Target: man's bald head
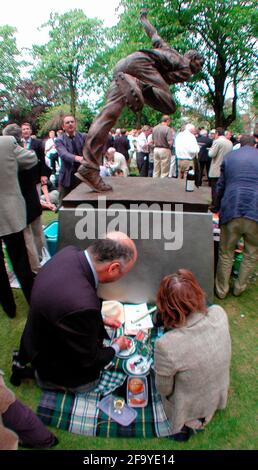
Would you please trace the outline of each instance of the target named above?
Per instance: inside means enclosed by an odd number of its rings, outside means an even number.
[[[137,250],[135,244],[125,233],[117,231],[110,232],[102,239],[94,241],[88,250],[96,269],[100,282],[110,282],[115,281],[131,270],[135,263],[137,258]]]

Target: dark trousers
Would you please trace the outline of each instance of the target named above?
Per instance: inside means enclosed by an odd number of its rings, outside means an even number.
[[[208,176],[209,172],[210,164],[211,164],[211,160],[210,157],[208,161],[199,161],[200,169],[200,180],[199,182],[201,186],[203,177],[204,169],[206,169],[206,172],[209,183],[210,183],[210,180]]]
[[[45,426],[36,415],[32,410],[18,400],[15,400],[8,408],[6,412],[2,414],[2,417],[4,426],[14,431],[18,435],[20,443],[25,446],[30,447],[50,447],[54,444],[55,437]]]
[[[14,271],[23,291],[25,297],[29,304],[33,284],[34,276],[31,270],[24,240],[23,231],[11,234],[0,237],[0,301],[5,311],[15,313],[15,304],[4,262],[4,257],[1,240],[3,240],[6,246]]]
[[[217,194],[216,189],[217,183],[219,179],[220,178],[210,178],[211,190],[211,194],[212,198],[211,207],[215,207],[216,205]]]
[[[154,162],[149,162],[148,175],[148,177],[153,177]]]
[[[59,205],[58,207],[60,208],[62,204],[63,198],[68,195],[71,191],[77,187],[81,182],[78,178],[77,179],[73,173],[71,176],[70,186],[68,187],[66,187],[62,185],[60,185],[59,190]]]
[[[149,163],[149,154],[147,153],[142,152],[138,152],[136,157],[138,172],[139,170],[139,175],[142,177],[148,177]]]
[[[53,154],[49,157],[51,169],[52,169],[52,173],[55,174],[56,172],[56,166],[58,163],[58,154],[57,152]]]
[[[16,305],[14,299],[11,287],[10,286],[8,275],[6,271],[4,259],[4,255],[2,247],[2,242],[0,239],[0,303],[7,314],[12,317],[15,316],[16,309]]]

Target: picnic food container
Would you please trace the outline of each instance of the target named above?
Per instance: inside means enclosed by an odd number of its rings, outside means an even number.
[[[98,405],[99,409],[106,413],[110,418],[118,423],[123,426],[127,426],[133,422],[137,416],[137,412],[132,408],[126,404],[124,399],[111,394],[112,395],[108,395],[101,400]]]
[[[148,389],[147,378],[144,376],[139,376],[137,377],[133,376],[129,376],[127,380],[127,404],[130,406],[135,408],[140,407],[144,407],[147,405],[148,401]]]

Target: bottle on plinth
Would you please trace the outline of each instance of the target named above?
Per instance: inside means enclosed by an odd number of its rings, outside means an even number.
[[[194,170],[192,166],[190,166],[187,172],[186,179],[185,191],[194,191],[195,183],[195,174]]]

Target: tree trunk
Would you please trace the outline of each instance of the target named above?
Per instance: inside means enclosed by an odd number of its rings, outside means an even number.
[[[77,95],[75,86],[70,81],[70,105],[71,115],[75,117],[76,113],[76,95]]]
[[[225,69],[225,64],[220,61],[217,65],[217,72],[215,78],[215,93],[213,101],[213,105],[215,116],[215,127],[221,127],[225,129],[236,119],[236,114],[237,92],[237,81],[235,76],[233,87],[234,87],[234,96],[232,102],[231,114],[226,117],[224,112],[225,98],[225,85],[227,76]]]
[[[136,129],[141,129],[142,125],[141,124],[142,111],[138,111],[136,114],[136,126],[135,124]]]

